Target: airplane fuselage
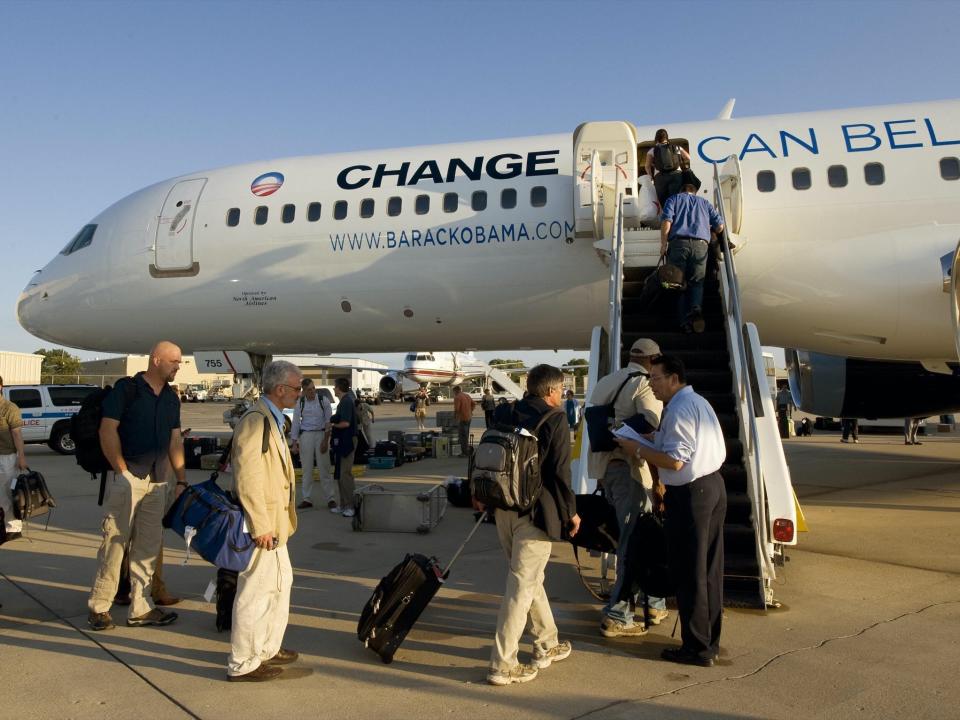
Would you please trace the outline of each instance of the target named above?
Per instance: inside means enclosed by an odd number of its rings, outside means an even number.
[[[116,203],[91,221],[96,227],[89,245],[55,257],[26,287],[17,308],[22,325],[33,334],[56,343],[93,350],[144,352],[161,336],[192,350],[234,349],[260,353],[402,351],[412,346],[479,349],[587,347],[592,327],[606,322],[609,271],[590,242],[575,236],[573,202],[576,171],[569,133],[510,139],[273,160],[190,174],[145,188]],[[668,125],[672,137],[688,140],[695,170],[710,191],[713,163],[736,153],[742,164],[743,216],[736,259],[746,319],[756,323],[764,343],[846,356],[895,359],[957,359],[956,295],[944,291],[942,258],[955,253],[960,235],[959,184],[952,173],[960,153],[960,101],[943,102]],[[656,127],[640,127],[638,139],[652,138]]]

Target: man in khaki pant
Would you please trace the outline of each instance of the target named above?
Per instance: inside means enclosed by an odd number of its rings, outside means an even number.
[[[494,418],[497,424],[513,424],[532,429],[548,413],[554,413],[544,420],[537,434],[543,490],[533,510],[524,516],[512,511],[496,509],[497,533],[509,563],[506,588],[499,613],[487,682],[498,686],[527,682],[536,678],[539,671],[569,656],[573,648],[568,641],[559,641],[557,629],[543,583],[554,540],[561,540],[565,529],[569,537],[576,535],[580,522],[576,509],[576,499],[570,484],[570,446],[569,431],[565,415],[561,410],[563,373],[550,365],[538,365],[529,372],[527,383],[528,397],[518,402],[513,415],[508,405],[497,411]],[[519,643],[528,622],[534,641],[534,663],[521,665],[518,660]],[[479,510],[484,508],[474,501]]]
[[[88,602],[90,627],[97,632],[115,627],[109,612],[118,588],[124,546],[128,544],[131,587],[127,626],[168,625],[178,616],[153,607],[149,594],[163,530],[161,523],[165,508],[171,467],[177,479],[177,494],[186,486],[183,446],[180,430],[180,405],[178,395],[168,384],[174,380],[181,362],[181,351],[176,345],[162,340],[151,352],[148,369],[129,379],[120,380],[103,402],[103,415],[100,427],[100,442],[104,454],[114,471],[109,485],[95,580]]]
[[[275,360],[264,367],[262,377],[263,394],[258,402],[242,417],[235,430],[232,452],[232,465],[236,493],[244,510],[245,522],[256,545],[247,568],[239,574],[232,621],[231,650],[227,664],[228,681],[267,681],[282,674],[282,665],[298,660],[298,652],[280,647],[288,622],[292,577],[292,568],[287,546],[288,538],[296,531],[295,482],[292,458],[283,435],[284,418],[282,410],[292,408],[299,398],[302,376],[295,364]]]

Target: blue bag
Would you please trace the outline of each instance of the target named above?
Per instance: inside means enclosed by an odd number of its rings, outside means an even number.
[[[217,473],[209,479],[202,483],[188,486],[174,503],[163,519],[163,525],[186,539],[191,527],[194,531],[188,542],[188,553],[191,548],[206,560],[219,568],[240,572],[246,570],[256,545],[249,533],[243,530],[243,509],[216,483]]]

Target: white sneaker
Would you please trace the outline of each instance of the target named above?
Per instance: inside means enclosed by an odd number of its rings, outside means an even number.
[[[523,683],[531,681],[537,677],[538,673],[538,668],[532,664],[519,664],[508,671],[491,671],[487,676],[487,682],[492,685],[499,686],[509,685],[515,683]]]
[[[334,514],[339,514],[341,513],[341,509],[337,506],[331,506],[330,508],[329,506],[329,511]]]
[[[650,608],[650,616],[648,622],[652,625],[658,625],[669,617],[669,611],[665,609]]]
[[[355,512],[353,508],[347,508],[342,511],[342,516],[347,518],[351,518],[355,516]]]
[[[537,651],[534,657],[534,664],[540,669],[544,669],[550,666],[554,662],[558,662],[567,658],[572,653],[572,644],[568,641],[562,641],[545,652]]]
[[[634,637],[646,635],[647,631],[643,623],[635,623],[628,625],[618,620],[607,617],[601,622],[601,634],[605,637],[609,638],[622,637]]]

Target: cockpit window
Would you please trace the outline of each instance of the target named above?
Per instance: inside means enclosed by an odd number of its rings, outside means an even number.
[[[88,246],[92,243],[93,238],[97,228],[97,224],[90,224],[83,227],[71,240],[61,252],[64,255],[69,255],[78,250]]]
[[[417,357],[415,353],[410,353],[412,354],[407,354],[406,359],[408,361],[416,361]]]

